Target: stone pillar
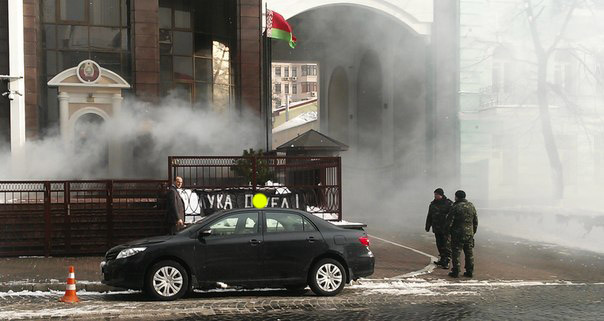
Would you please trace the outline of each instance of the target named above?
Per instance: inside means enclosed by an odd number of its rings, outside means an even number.
[[[10,76],[16,77],[24,77],[24,43],[23,14],[23,0],[9,0],[8,4],[9,40],[9,68]],[[14,93],[11,100],[10,105],[11,143],[11,152],[14,162],[19,162],[22,156],[22,150],[25,143],[25,80],[22,78],[17,79],[12,79],[9,81],[8,90]]]
[[[159,41],[158,43],[159,36],[158,13],[159,4],[158,0],[133,0],[131,3],[133,36],[132,41],[134,64],[133,69],[135,94],[141,99],[148,101],[157,101],[159,94]]]
[[[120,138],[119,130],[116,129],[112,131],[108,146],[109,152],[109,161],[108,168],[110,177],[116,178],[118,177],[122,177],[123,162],[124,158],[123,151],[123,144]],[[121,108],[122,101],[123,99],[121,95],[116,93],[112,97],[112,121],[119,120]],[[112,126],[116,126],[115,124]]]
[[[39,61],[41,52],[41,40],[39,36],[40,22],[41,17],[39,12],[40,0],[21,0],[23,7],[22,15],[23,19],[23,24],[22,29],[23,33],[23,37],[20,43],[23,49],[24,69],[24,73],[20,74],[24,76],[25,96],[24,94],[25,106],[25,113],[26,135],[27,139],[37,138],[39,134],[39,113],[38,109],[39,103],[38,97],[40,84],[40,72]],[[11,17],[21,15],[10,10]],[[12,30],[9,37],[13,37]]]
[[[65,92],[60,92],[58,95],[59,104],[60,122],[60,131],[63,142],[67,145],[71,140],[73,134],[69,128],[69,95]]]
[[[246,108],[258,115],[262,114],[261,99],[261,47],[262,43],[261,34],[263,32],[261,20],[262,14],[262,1],[258,0],[238,0],[238,12],[239,22],[237,25],[237,35],[238,49],[235,69],[239,71],[239,78],[240,96],[238,102],[242,108]]]

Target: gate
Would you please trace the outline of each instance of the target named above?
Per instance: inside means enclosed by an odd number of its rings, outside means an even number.
[[[20,181],[0,182],[0,256],[35,255],[79,255],[102,254],[112,246],[135,239],[158,235],[167,233],[165,221],[165,197],[167,182],[162,180],[83,180],[81,181]]]
[[[177,176],[183,177],[183,188],[204,192],[231,190],[249,190],[253,192],[263,192],[274,193],[295,192],[303,196],[305,206],[305,210],[328,220],[342,220],[341,157],[278,157],[274,156],[256,157],[240,157],[206,156],[193,157],[173,156],[168,159],[169,182]],[[191,208],[199,207],[199,204],[185,204]]]

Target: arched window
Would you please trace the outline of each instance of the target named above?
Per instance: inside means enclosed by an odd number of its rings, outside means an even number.
[[[492,77],[492,91],[495,93],[509,93],[511,90],[513,82],[513,76],[512,72],[513,62],[513,56],[510,50],[503,46],[498,46],[493,52]]]

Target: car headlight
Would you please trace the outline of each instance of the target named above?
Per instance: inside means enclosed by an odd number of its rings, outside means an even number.
[[[131,248],[125,249],[120,252],[116,258],[117,259],[126,258],[132,256],[145,250],[146,250],[146,247],[137,247],[135,248]]]

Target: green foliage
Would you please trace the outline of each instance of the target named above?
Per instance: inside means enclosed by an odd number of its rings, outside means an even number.
[[[267,159],[263,158],[263,149],[256,151],[252,148],[248,150],[244,150],[242,156],[246,158],[237,160],[236,164],[230,168],[235,172],[236,175],[244,177],[251,183],[253,176],[253,165],[254,159],[256,162],[256,185],[264,185],[268,181],[273,179],[273,174],[269,168]]]

